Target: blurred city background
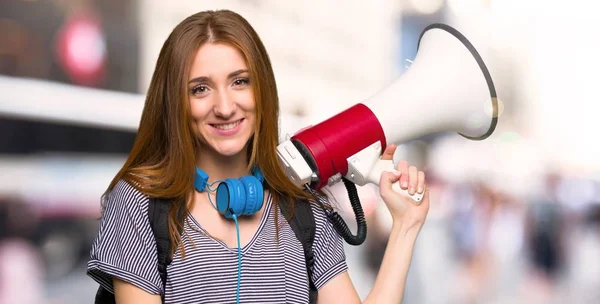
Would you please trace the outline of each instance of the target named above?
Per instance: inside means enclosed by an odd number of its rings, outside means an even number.
[[[593,0],[398,0],[347,1],[186,0],[1,0],[0,5],[0,303],[91,303],[98,285],[84,274],[90,246],[98,225],[101,195],[124,161],[131,147],[146,91],[160,47],[173,27],[187,16],[200,10],[226,8],[239,12],[255,27],[269,51],[277,80],[283,114],[282,137],[310,123],[318,122],[372,95],[405,72],[416,55],[419,34],[429,23],[444,22],[458,29],[478,47],[492,73],[502,107],[496,132],[488,140],[474,143],[452,133],[436,134],[401,144],[395,159],[405,159],[427,170],[432,206],[417,244],[406,291],[405,303],[600,303],[600,144],[595,142],[600,104],[596,92],[600,47]],[[361,247],[347,246],[350,274],[362,298],[368,294],[378,270],[391,220],[373,185],[360,188],[369,227],[368,239]],[[350,223],[353,218],[343,189],[332,189]],[[411,113],[398,112],[398,119]]]

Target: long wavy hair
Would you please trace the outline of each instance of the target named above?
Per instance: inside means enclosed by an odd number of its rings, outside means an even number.
[[[125,163],[113,179],[103,197],[103,202],[119,180],[124,180],[149,197],[168,198],[173,204],[169,216],[169,230],[171,237],[171,252],[175,252],[181,242],[180,232],[183,227],[183,220],[189,213],[192,205],[188,204],[194,192],[196,157],[200,142],[194,130],[190,110],[189,96],[186,84],[194,56],[204,43],[224,43],[239,49],[245,58],[249,71],[257,108],[257,121],[254,132],[247,147],[249,158],[248,168],[255,166],[261,170],[265,178],[265,185],[270,189],[277,210],[279,199],[283,197],[310,200],[309,194],[295,186],[286,176],[277,159],[276,148],[278,141],[279,104],[275,79],[270,60],[265,48],[258,35],[249,23],[238,14],[227,10],[205,11],[190,16],[176,26],[165,42],[160,52],[147,94],[137,135],[132,148]]]

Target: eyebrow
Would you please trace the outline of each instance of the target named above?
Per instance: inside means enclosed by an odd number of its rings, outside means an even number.
[[[206,82],[210,81],[210,77],[205,76],[202,76],[191,79],[189,82],[189,84],[193,83]],[[249,71],[245,69],[241,69],[230,73],[228,76],[228,79],[230,79],[244,73],[248,72]]]

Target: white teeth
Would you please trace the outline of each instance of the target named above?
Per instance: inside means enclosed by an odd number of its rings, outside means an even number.
[[[234,128],[241,123],[241,120],[239,120],[233,123],[226,124],[222,124],[216,125],[218,124],[213,124],[214,127],[221,130],[229,130]]]

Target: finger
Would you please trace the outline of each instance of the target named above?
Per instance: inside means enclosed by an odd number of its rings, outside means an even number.
[[[380,190],[380,194],[383,198],[384,197],[388,195],[386,194],[393,190],[392,189],[392,184],[398,181],[401,176],[401,172],[383,172],[381,175],[379,185]]]
[[[410,166],[409,169],[409,189],[408,191],[410,195],[412,195],[416,193],[418,182],[418,171],[416,167],[414,166]]]
[[[417,192],[422,194],[425,186],[425,174],[423,171],[419,171],[418,174]]]
[[[407,161],[403,160],[398,163],[398,171],[401,172],[400,183],[401,188],[405,190],[408,189],[409,183],[408,185],[409,180],[408,169],[408,165]]]
[[[430,195],[430,190],[425,190],[425,192],[423,198],[419,207],[422,208],[423,208],[428,211],[430,207],[430,200],[429,193]]]
[[[381,157],[382,160],[393,160],[393,157],[396,150],[397,146],[392,144],[393,145],[388,145],[384,151]]]

